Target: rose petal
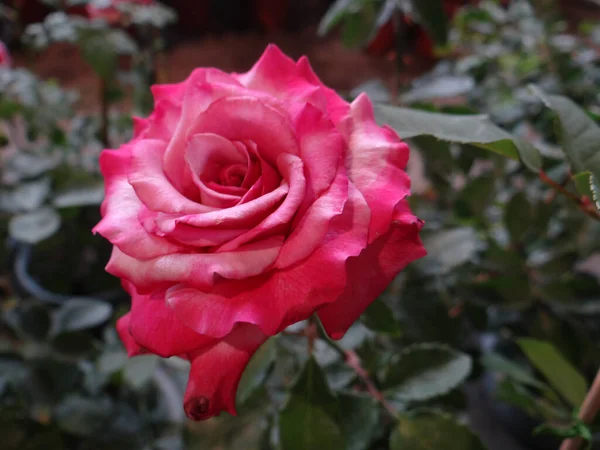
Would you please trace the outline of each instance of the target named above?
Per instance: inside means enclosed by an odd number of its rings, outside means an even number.
[[[151,210],[165,213],[188,214],[195,214],[215,210],[212,207],[195,202],[187,198],[178,191],[166,176],[163,170],[163,157],[166,146],[164,141],[144,139],[131,142],[132,157],[128,175],[129,182],[144,205]]]
[[[253,354],[267,338],[258,327],[250,325],[240,325],[227,336],[214,345],[189,354],[189,358],[192,364],[189,379],[184,398],[184,409],[188,417],[193,420],[203,420],[219,415],[221,411],[228,411],[231,415],[236,415],[235,400],[238,384],[245,368]]]
[[[147,352],[141,347],[140,347],[134,339],[129,330],[129,326],[131,317],[131,313],[127,313],[119,319],[117,320],[116,327],[119,337],[123,343],[129,357],[140,355]]]
[[[257,324],[265,335],[274,335],[290,324],[306,319],[320,306],[335,301],[343,291],[346,283],[346,261],[349,257],[358,255],[366,245],[370,217],[368,208],[360,193],[349,184],[349,196],[342,214],[333,219],[321,245],[305,260],[293,266],[241,281],[226,281],[215,284],[212,289],[204,291],[182,285],[174,286],[167,291],[166,298],[180,320],[198,333],[217,338],[227,335],[237,323]]]
[[[241,247],[235,251],[223,253],[197,253],[175,254],[148,260],[139,260],[131,257],[120,251],[118,247],[114,247],[112,254],[106,269],[110,273],[118,277],[127,279],[134,284],[140,294],[150,293],[159,289],[163,289],[178,283],[187,283],[192,286],[203,288],[209,288],[214,284],[215,276],[219,276],[227,279],[239,280],[254,276],[264,272],[275,260],[281,247],[283,239],[280,235]]]
[[[177,252],[182,247],[148,233],[141,224],[138,218],[138,214],[144,207],[127,179],[127,173],[131,159],[130,146],[124,146],[118,150],[104,150],[100,157],[100,167],[105,179],[105,198],[102,204],[101,210],[103,218],[93,229],[94,233],[99,233],[126,254],[134,258],[146,259]]]
[[[334,302],[326,305],[317,312],[328,334],[334,339],[341,339],[347,330],[373,301],[379,296],[401,270],[412,261],[425,256],[426,252],[419,238],[418,233],[422,226],[422,222],[410,213],[407,202],[403,201],[396,209],[393,223],[388,232],[379,237],[357,256],[349,259],[347,265],[348,278],[346,287],[342,295]]]
[[[266,218],[258,225],[249,231],[226,243],[217,251],[222,252],[226,252],[234,250],[248,242],[265,235],[279,232],[283,227],[287,227],[289,223],[297,211],[305,196],[306,182],[304,175],[302,160],[296,156],[289,154],[281,154],[277,160],[277,166],[285,181],[289,183],[290,188],[284,201],[273,213]]]
[[[165,304],[164,292],[151,295],[141,295],[136,292],[135,288],[132,284],[129,290],[132,296],[132,305],[128,322],[128,330],[137,345],[150,352],[166,358],[191,352],[199,348],[214,344],[214,339],[198,334],[178,320],[172,309]]]
[[[362,94],[351,104],[351,110],[347,125],[349,132],[348,141],[349,153],[347,158],[348,176],[364,196],[372,212],[372,220],[369,232],[369,242],[373,242],[378,237],[384,234],[389,228],[395,206],[410,193],[410,180],[405,170],[409,155],[409,147],[401,141],[393,130],[379,126],[375,123],[372,104],[366,95]]]

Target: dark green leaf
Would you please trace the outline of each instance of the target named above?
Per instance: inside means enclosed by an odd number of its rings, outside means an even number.
[[[492,353],[484,356],[481,360],[482,364],[489,369],[495,372],[500,373],[516,381],[542,390],[548,387],[542,382],[538,380],[524,368],[496,353]]]
[[[548,342],[540,340],[528,338],[522,338],[517,341],[522,350],[526,355],[535,368],[541,372],[555,390],[574,408],[578,408],[582,403],[587,391],[587,383],[584,377],[579,372],[553,345]]]
[[[343,450],[345,446],[344,436],[341,429],[334,420],[336,413],[336,401],[328,387],[325,376],[312,356],[308,361],[296,383],[291,390],[291,395],[285,407],[281,412],[279,418],[279,425],[280,439],[282,450],[300,450],[321,448],[335,450]]]
[[[444,46],[447,44],[448,36],[448,19],[445,13],[443,0],[429,0],[425,1],[419,0],[411,0],[411,8],[413,15],[413,19],[424,27],[437,45]]]
[[[276,357],[276,338],[271,338],[262,345],[254,355],[245,369],[239,384],[236,397],[238,405],[243,405],[252,395],[256,390],[262,386],[272,367]]]
[[[60,309],[56,312],[55,319],[55,326],[56,332],[73,331],[94,327],[103,323],[110,318],[112,311],[111,305],[103,301],[90,298],[72,298],[63,304]]]
[[[374,331],[387,334],[394,336],[398,336],[402,334],[401,325],[395,317],[393,312],[382,299],[377,299],[369,305],[361,317],[362,322],[369,328]]]
[[[38,304],[30,303],[32,304],[26,304],[8,311],[7,314],[7,322],[27,338],[38,340],[44,340],[49,332],[51,325],[51,320],[48,312],[45,308]]]
[[[410,345],[393,359],[385,380],[386,394],[403,401],[421,401],[445,394],[458,386],[467,378],[471,371],[472,365],[471,357],[442,344],[432,343]]]
[[[441,140],[471,145],[498,153],[502,155],[516,160],[520,159],[529,169],[537,173],[541,167],[541,157],[538,150],[530,144],[497,127],[485,116],[454,115],[428,112],[386,105],[374,105],[375,113],[378,123],[387,124],[394,128],[403,139],[424,135],[429,135]]]
[[[398,425],[394,428],[390,437],[390,450],[469,450],[484,450],[485,446],[481,442],[479,438],[466,427],[458,423],[450,416],[431,411],[418,414],[414,417],[402,417]]]
[[[600,153],[599,149],[600,137],[600,127],[578,106],[572,100],[563,96],[546,94],[536,86],[532,86],[533,92],[543,101],[546,106],[554,111],[558,117],[559,133],[562,143],[562,147],[569,159],[575,172],[591,172],[597,180],[600,180]]]
[[[600,188],[597,180],[590,171],[584,171],[586,172],[581,172],[575,175],[573,175],[572,179],[575,184],[577,190],[580,195],[588,198],[595,205],[597,210],[600,210]]]
[[[470,216],[480,217],[489,205],[494,193],[494,177],[490,175],[475,178],[462,190],[457,201],[457,207],[463,215]]]
[[[532,207],[524,192],[517,192],[509,201],[506,206],[504,212],[504,221],[513,242],[520,242],[529,228],[532,217]]]
[[[94,339],[90,334],[78,331],[70,332],[61,333],[54,337],[51,342],[52,348],[56,351],[66,356],[75,357],[82,357],[88,354],[94,350]]]
[[[370,448],[370,443],[379,422],[379,409],[378,405],[371,397],[367,396],[343,393],[339,395],[339,404],[340,408],[339,421],[346,443],[345,450],[366,450]]]
[[[59,427],[64,431],[79,436],[93,436],[103,432],[113,413],[112,403],[106,398],[96,399],[90,399],[74,395],[66,398],[55,410],[55,418]]]

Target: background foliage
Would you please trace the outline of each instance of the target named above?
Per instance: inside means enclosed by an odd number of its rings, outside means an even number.
[[[77,95],[22,69],[0,68],[0,216],[2,309],[0,323],[0,436],[7,449],[308,449],[486,449],[474,427],[472,393],[493,399],[483,413],[529,448],[556,448],[562,437],[579,435],[591,440],[594,429],[574,417],[600,364],[599,207],[600,154],[599,27],[590,21],[573,31],[548,2],[469,2],[415,1],[338,0],[329,7],[317,32],[338,33],[346,45],[395,59],[399,75],[393,87],[374,80],[356,88],[348,97],[365,90],[377,102],[376,115],[412,144],[416,178],[411,207],[427,222],[422,235],[430,256],[408,267],[338,343],[330,342],[315,323],[299,323],[263,346],[247,368],[238,391],[238,418],[225,415],[199,424],[185,422],[181,404],[188,368],[183,361],[144,356],[128,360],[114,330],[114,322],[127,308],[127,299],[116,281],[102,271],[111,248],[88,231],[96,223],[103,190],[97,166],[99,150],[126,140],[131,132],[130,114],[111,113],[110,104],[132,93],[134,114],[148,112],[148,87],[161,79],[159,59],[164,46],[165,29],[176,17],[168,6],[125,7],[128,21],[112,26],[71,13],[83,1],[47,2],[58,10],[23,31],[22,40],[32,51],[41,52],[55,41],[77,44],[85,60],[102,81],[98,112],[84,113],[75,109]],[[432,71],[406,84],[401,74],[413,64],[415,48],[439,59]]]

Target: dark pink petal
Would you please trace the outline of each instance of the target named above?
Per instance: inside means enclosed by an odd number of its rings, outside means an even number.
[[[340,339],[364,311],[384,290],[401,270],[412,261],[425,256],[426,252],[419,238],[418,233],[422,226],[422,222],[410,213],[407,202],[403,201],[396,209],[393,222],[389,231],[379,237],[357,256],[349,259],[347,265],[347,284],[342,295],[333,303],[326,305],[317,312],[328,334],[334,339]]]
[[[366,245],[370,217],[368,208],[360,193],[350,184],[349,196],[342,214],[333,218],[320,246],[307,258],[296,265],[240,281],[225,281],[217,283],[209,290],[200,290],[181,285],[175,286],[167,291],[166,298],[180,320],[198,333],[217,338],[225,336],[232,330],[236,323],[249,323],[257,325],[265,335],[274,335],[290,324],[307,318],[320,306],[335,301],[343,291],[346,283],[346,262],[349,257],[358,255]]]
[[[119,319],[117,320],[116,327],[119,337],[123,343],[127,352],[128,356],[131,357],[146,353],[146,351],[141,347],[140,347],[134,339],[129,330],[129,326],[131,317],[131,313],[127,313]]]
[[[188,355],[192,365],[184,398],[184,410],[189,418],[196,421],[203,420],[219,415],[222,410],[236,416],[235,401],[238,384],[245,368],[253,354],[267,338],[258,327],[245,324],[237,327],[227,336],[212,346],[193,352]]]
[[[177,252],[181,247],[149,233],[145,230],[138,218],[138,214],[144,207],[127,178],[131,158],[130,147],[125,146],[118,150],[104,150],[100,157],[100,166],[105,179],[105,197],[101,209],[103,219],[94,227],[93,232],[99,233],[126,254],[136,258],[146,259]]]
[[[234,251],[222,253],[184,253],[174,254],[147,260],[139,260],[131,257],[120,251],[118,247],[114,247],[112,254],[106,269],[109,273],[132,282],[141,294],[150,293],[158,289],[163,289],[178,283],[184,283],[201,288],[209,288],[214,284],[216,276],[233,280],[239,280],[254,276],[264,272],[276,259],[282,244],[283,238],[277,236],[241,247]]]
[[[213,339],[198,334],[178,320],[172,309],[165,304],[164,291],[151,295],[141,295],[136,292],[135,287],[130,286],[129,290],[132,296],[132,306],[129,315],[128,326],[130,335],[138,346],[152,353],[166,358],[187,353],[215,343]]]
[[[366,95],[362,94],[352,103],[350,115],[347,120],[349,154],[346,163],[348,170],[348,176],[364,196],[372,213],[372,219],[369,232],[369,242],[373,242],[378,237],[386,233],[390,225],[395,206],[410,193],[410,180],[405,170],[409,155],[409,147],[400,140],[394,131],[386,127],[381,127],[376,124],[371,103]]]

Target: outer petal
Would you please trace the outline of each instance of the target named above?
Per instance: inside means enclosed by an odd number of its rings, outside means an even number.
[[[375,123],[372,104],[366,95],[362,94],[352,103],[350,115],[347,119],[349,153],[347,157],[348,176],[364,196],[372,212],[372,220],[369,232],[369,242],[373,242],[378,237],[386,233],[392,220],[393,211],[396,205],[410,193],[410,180],[405,170],[409,155],[409,149],[390,128],[380,127]]]
[[[423,223],[411,214],[406,201],[396,207],[393,223],[389,231],[376,239],[357,257],[350,258],[347,265],[348,281],[343,293],[335,302],[324,306],[318,313],[328,334],[334,339],[340,339],[351,325],[364,311],[384,290],[398,273],[409,263],[424,256],[426,252],[419,238],[418,233]]]
[[[100,166],[105,179],[105,198],[102,204],[101,210],[103,218],[92,231],[99,233],[120,249],[123,253],[136,258],[152,258],[176,252],[182,248],[147,232],[138,219],[138,215],[144,208],[127,179],[127,173],[129,169],[131,156],[129,148],[125,146],[118,150],[104,150],[100,157]]]
[[[119,319],[117,320],[116,327],[119,336],[125,347],[129,357],[131,357],[142,354],[146,353],[144,349],[138,345],[132,336],[129,330],[129,326],[131,317],[131,313],[127,313]]]
[[[224,410],[236,416],[235,403],[236,391],[243,372],[247,364],[254,353],[267,338],[258,327],[246,324],[237,326],[229,335],[212,346],[193,352],[188,355],[192,363],[189,379],[184,398],[184,409],[188,417],[193,420],[204,420],[217,415]]]
[[[179,253],[142,261],[131,257],[120,251],[118,247],[114,247],[111,258],[105,270],[118,277],[126,279],[135,285],[139,293],[150,293],[158,289],[164,289],[177,283],[184,283],[201,288],[207,288],[213,285],[216,276],[228,279],[240,280],[263,273],[276,259],[283,241],[283,237],[273,237],[241,247],[235,251],[223,253]]]
[[[199,333],[218,338],[227,335],[237,323],[257,324],[265,335],[273,335],[292,323],[305,319],[318,307],[336,300],[343,291],[346,283],[346,262],[349,257],[358,255],[366,245],[370,217],[368,208],[360,193],[351,185],[344,212],[331,221],[329,230],[318,249],[302,262],[282,270],[238,281],[225,281],[215,284],[211,290],[202,291],[182,285],[175,286],[167,291],[167,300],[180,320]]]
[[[128,328],[130,335],[138,346],[162,357],[169,357],[188,353],[202,347],[214,344],[214,339],[200,335],[179,321],[172,310],[165,305],[164,291],[153,295],[141,295],[137,293],[134,286],[130,285],[129,290],[132,296],[132,306],[131,311],[128,315],[129,319]]]

